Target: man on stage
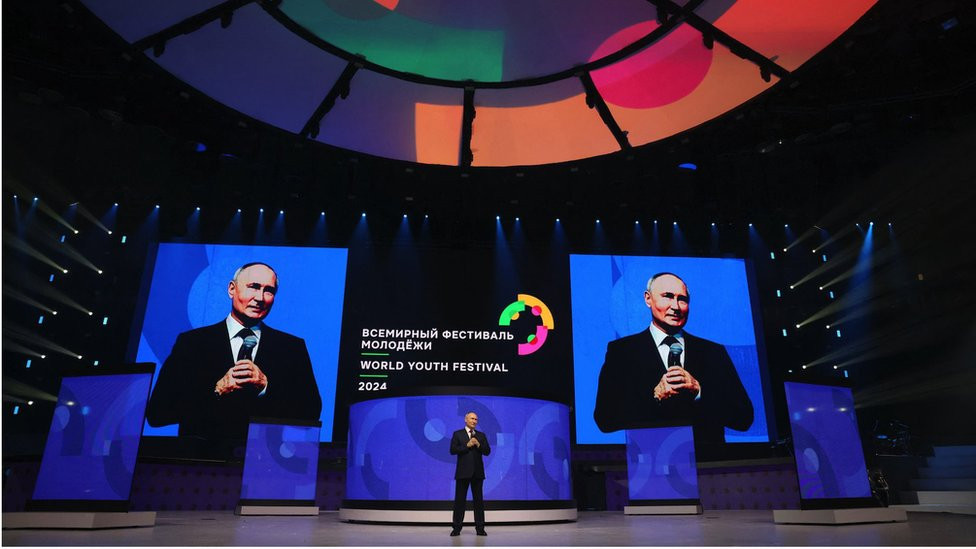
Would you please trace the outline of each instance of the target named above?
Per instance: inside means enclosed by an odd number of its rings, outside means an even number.
[[[462,527],[468,489],[470,485],[474,509],[475,528],[478,536],[486,536],[483,494],[483,484],[485,477],[483,456],[490,454],[491,449],[485,434],[475,430],[478,420],[477,413],[469,412],[464,416],[465,428],[454,432],[451,440],[450,453],[457,456],[457,462],[455,476],[456,483],[451,536],[459,536]]]
[[[300,338],[274,329],[263,323],[272,308],[278,288],[278,276],[268,264],[248,263],[239,268],[227,286],[232,309],[227,317],[216,324],[181,333],[161,369],[147,408],[147,421],[153,426],[179,424],[179,434],[214,440],[242,441],[246,438],[250,417],[317,420],[321,410],[321,401],[305,342]]]
[[[672,273],[658,273],[651,277],[644,293],[645,302],[653,317],[648,329],[610,342],[600,374],[594,417],[597,426],[604,432],[657,426],[686,420],[693,424],[696,444],[724,444],[724,427],[744,431],[753,423],[753,406],[723,345],[691,335],[684,331],[690,310],[690,296],[684,280]]]

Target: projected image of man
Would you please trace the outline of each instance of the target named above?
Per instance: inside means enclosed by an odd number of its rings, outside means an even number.
[[[153,426],[179,424],[179,434],[214,439],[244,440],[250,417],[317,420],[321,410],[321,400],[304,340],[272,328],[264,322],[271,310],[278,290],[278,276],[271,266],[257,262],[243,265],[235,272],[227,290],[231,305],[230,314],[219,323],[181,333],[162,367],[147,410],[147,421]]]
[[[684,280],[672,273],[657,273],[649,279],[643,298],[652,316],[650,328],[608,343],[605,361],[600,372],[594,418],[597,425],[604,432],[655,426],[670,422],[686,420],[693,424],[696,442],[710,444],[724,442],[724,427],[745,431],[753,423],[753,406],[723,345],[689,334],[684,330],[690,313],[690,295]]]

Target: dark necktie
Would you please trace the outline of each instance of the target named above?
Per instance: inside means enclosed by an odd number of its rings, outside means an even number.
[[[670,350],[671,346],[675,344],[680,344],[676,337],[669,335],[662,341],[662,345],[665,345],[669,347],[669,352],[667,362],[667,367],[677,366],[681,366],[680,358],[681,352],[675,353]]]
[[[469,439],[471,438],[475,438],[475,432],[472,428],[469,433]]]
[[[257,342],[256,336],[252,330],[248,328],[242,328],[236,335],[244,340],[240,348],[237,356],[237,360],[252,360],[253,350]],[[246,338],[251,337],[251,342]]]

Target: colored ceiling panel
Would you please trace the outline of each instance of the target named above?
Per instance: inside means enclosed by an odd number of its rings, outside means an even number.
[[[480,89],[475,95],[476,116],[472,128],[473,134],[471,146],[475,166],[532,165],[561,162],[569,158],[581,158],[605,154],[619,150],[618,144],[595,110],[587,107],[581,82],[575,78],[546,85],[552,88],[545,95],[566,98],[543,103],[509,107],[526,103],[534,96],[535,88],[503,90]]]
[[[166,0],[144,1],[122,0],[82,0],[83,4],[127,41],[131,43],[146,37],[220,3],[222,0]]]
[[[345,99],[339,99],[322,121],[319,141],[373,155],[414,162],[418,162],[418,150],[429,151],[422,140],[439,142],[435,148],[439,151],[454,149],[453,161],[435,162],[456,165],[460,148],[460,110],[463,103],[463,93],[461,89],[418,84],[363,70],[355,74],[350,84],[350,95]],[[457,109],[456,128],[444,120],[424,120],[422,126],[432,132],[421,135],[416,130],[421,127],[416,117],[418,104],[443,106]],[[436,158],[447,160],[441,152]]]
[[[279,25],[261,8],[254,4],[238,9],[234,16],[234,24],[223,30],[217,20],[190,34],[180,36],[169,41],[164,54],[154,60],[163,67],[209,96],[241,112],[292,132],[299,132],[345,67],[345,61],[326,54]],[[274,42],[275,48],[266,47],[267,42]]]
[[[525,0],[505,3],[414,0],[401,0],[392,10],[383,3],[361,0],[288,0],[281,5],[282,13],[315,36],[347,52],[364,56],[369,61],[390,69],[436,79],[496,82],[548,75],[583,64],[603,37],[634,21],[654,18],[654,7],[644,0],[604,0],[596,11],[591,0]]]
[[[299,134],[321,106],[326,106],[316,140],[366,154],[422,163],[459,165],[464,88],[473,88],[475,113],[470,144],[474,166],[532,165],[570,161],[620,150],[610,126],[616,123],[625,133],[631,146],[641,146],[692,128],[737,107],[773,85],[834,40],[869,9],[875,0],[847,0],[826,4],[820,0],[682,0],[677,4],[694,6],[694,15],[657,21],[662,14],[647,0],[604,0],[595,9],[592,0],[477,2],[450,0],[286,0],[282,2],[248,2],[228,13],[209,12],[216,0],[83,0],[85,4],[130,43],[162,31],[169,37],[161,56],[149,58],[192,86],[244,114]],[[593,106],[605,103],[613,120],[606,123],[586,102],[583,83],[588,72],[595,88]],[[329,91],[343,91],[339,76],[358,62],[346,97],[323,105]],[[714,46],[706,49],[702,36],[711,29]],[[194,16],[201,25],[172,27]],[[760,68],[773,74],[769,83],[760,78]]]
[[[618,105],[608,101],[608,105],[616,121],[623,130],[629,132],[630,143],[635,146],[663,139],[712,119],[743,103],[776,83],[774,76],[769,83],[763,81],[756,66],[734,55],[724,48],[715,47],[712,51],[708,72],[697,86],[688,94],[668,104],[655,104],[648,101],[649,106],[644,108],[636,107],[632,104]],[[655,80],[669,78],[668,73],[644,71],[632,74],[630,79],[619,79],[612,81],[615,87],[627,89],[653,88]],[[593,73],[594,83],[604,80],[599,70]],[[614,71],[616,67],[610,66],[604,71]]]
[[[795,70],[815,54],[832,42],[875,4],[877,0],[848,0],[828,2],[821,0],[739,0],[722,16],[715,21],[715,27],[733,36],[766,57],[772,58],[781,66],[790,71]]]

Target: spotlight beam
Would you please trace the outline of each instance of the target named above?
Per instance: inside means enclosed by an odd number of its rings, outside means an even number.
[[[12,396],[22,398],[25,400],[42,400],[52,402],[57,402],[57,397],[47,392],[4,375],[2,379],[4,388],[3,393],[3,397]]]
[[[24,253],[56,269],[58,272],[63,273],[66,269],[34,248],[18,237],[9,233],[8,231],[3,231],[3,239],[4,243],[8,243],[15,248]]]
[[[5,323],[3,330],[5,336],[14,338],[33,345],[69,356],[72,358],[77,358],[81,355],[47,339],[16,326]]]
[[[793,287],[797,287],[837,267],[850,258],[856,255],[855,249],[847,249],[834,256],[830,261],[819,264],[815,269],[795,282],[790,285]]]
[[[35,300],[9,285],[5,284],[2,286],[3,296],[17,300],[32,306],[44,312],[57,314],[53,309]]]
[[[26,347],[15,341],[8,339],[4,339],[2,343],[4,351],[11,351],[34,357],[43,359],[46,356],[41,353]],[[7,384],[5,380],[3,384]]]
[[[22,279],[23,287],[32,291],[43,295],[52,300],[84,313],[85,315],[89,315],[90,311],[85,307],[51,286],[51,285],[39,282],[35,279],[29,278]]]
[[[813,228],[809,228],[791,243],[786,246],[786,250],[788,250],[799,244],[807,239],[811,237],[815,234],[815,230]]]

